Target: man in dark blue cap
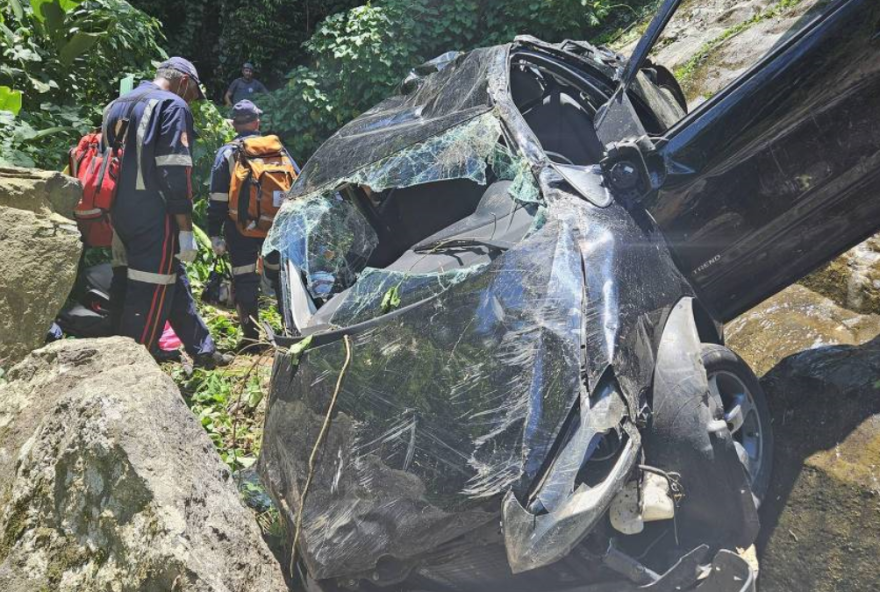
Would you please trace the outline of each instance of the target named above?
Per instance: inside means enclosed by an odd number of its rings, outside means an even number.
[[[243,100],[253,100],[255,94],[262,93],[267,93],[268,89],[259,81],[254,78],[254,67],[250,62],[246,62],[242,68],[242,77],[238,78],[231,83],[224,97],[225,105],[231,106]]]
[[[117,195],[111,213],[114,235],[114,276],[111,298],[117,332],[143,344],[159,359],[163,359],[157,343],[168,320],[196,364],[209,367],[228,363],[232,357],[218,353],[209,331],[197,311],[183,264],[195,260],[198,249],[192,230],[191,146],[194,139],[193,119],[188,104],[204,98],[196,68],[186,59],[173,57],[160,64],[153,81],[146,81],[105,107],[102,132],[105,144],[124,147]]]
[[[207,213],[209,234],[215,254],[221,256],[228,252],[231,259],[235,302],[244,338],[239,348],[253,348],[257,342],[258,332],[255,322],[258,318],[259,308],[258,304],[260,280],[257,267],[266,232],[255,231],[249,228],[242,228],[230,217],[230,197],[231,177],[235,167],[236,154],[245,139],[259,137],[262,111],[249,100],[242,100],[233,106],[232,119],[237,135],[232,142],[223,146],[217,153],[212,171],[210,191],[210,200]],[[263,271],[272,284],[277,296],[280,292],[279,275],[280,267],[279,254],[274,252],[263,258]],[[284,154],[298,176],[300,168],[284,149]]]

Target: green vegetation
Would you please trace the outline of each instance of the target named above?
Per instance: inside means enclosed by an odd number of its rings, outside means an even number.
[[[223,460],[234,470],[250,467],[256,460],[260,447],[265,406],[263,393],[267,390],[271,367],[271,355],[259,356],[243,356],[229,368],[212,371],[196,369],[188,377],[180,366],[170,368],[171,375],[178,383],[187,402],[215,445]]]
[[[164,57],[159,22],[121,0],[12,0],[3,0],[0,6],[0,110],[0,163],[56,169],[64,168],[68,148],[84,133],[99,122],[103,106],[115,96],[122,73],[140,74],[151,69],[151,61]]]
[[[803,0],[780,0],[747,20],[741,22],[727,29],[713,39],[705,43],[686,63],[675,69],[674,74],[687,95],[691,94],[691,88],[700,71],[706,66],[710,57],[724,42],[759,23],[782,15]]]
[[[268,127],[280,135],[295,156],[303,160],[339,127],[390,94],[411,68],[446,51],[461,50],[508,41],[518,34],[535,34],[549,40],[590,37],[611,9],[611,3],[606,0],[550,0],[542,2],[519,0],[503,3],[474,0],[386,0],[357,7],[328,17],[304,46],[308,53],[309,63],[295,67],[287,76],[287,84],[263,99]]]

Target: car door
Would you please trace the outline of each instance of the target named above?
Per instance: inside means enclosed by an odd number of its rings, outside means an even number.
[[[741,77],[672,127],[662,138],[653,138],[662,166],[662,182],[640,200],[665,235],[677,261],[704,301],[723,320],[730,320],[880,229],[880,3],[875,0],[832,0],[816,7],[796,33],[790,34]]]

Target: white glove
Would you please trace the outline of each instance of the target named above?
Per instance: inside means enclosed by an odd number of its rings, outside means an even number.
[[[179,231],[179,253],[176,255],[179,260],[185,263],[191,263],[195,260],[198,253],[198,247],[193,232],[189,231]]]
[[[211,237],[211,242],[214,254],[217,256],[222,256],[226,253],[227,249],[225,240],[220,237]]]

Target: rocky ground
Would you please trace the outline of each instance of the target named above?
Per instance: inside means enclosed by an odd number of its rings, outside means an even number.
[[[10,371],[7,383],[0,387],[0,589],[10,592],[43,590],[244,591],[287,589],[279,565],[267,548],[251,512],[242,504],[228,466],[221,461],[208,435],[184,403],[174,382],[160,369],[144,349],[125,337],[94,340],[62,340],[34,352]]]
[[[775,441],[774,476],[762,512],[762,532],[758,545],[761,570],[760,592],[872,590],[880,578],[880,568],[876,561],[880,548],[876,534],[880,526],[880,315],[860,314],[840,307],[827,298],[796,284],[733,321],[727,328],[728,344],[762,374],[761,382],[770,403]]]

